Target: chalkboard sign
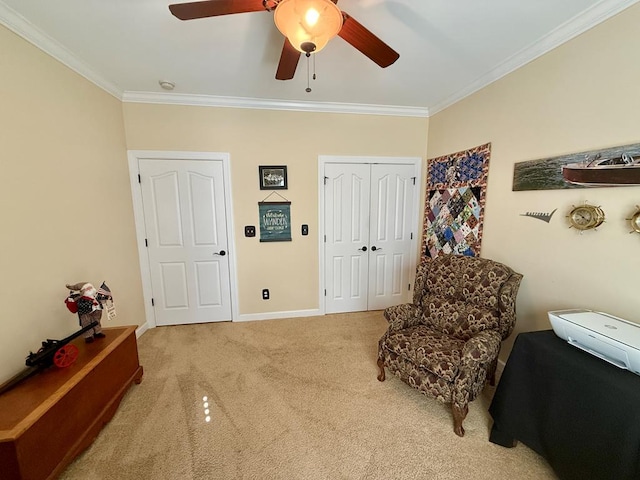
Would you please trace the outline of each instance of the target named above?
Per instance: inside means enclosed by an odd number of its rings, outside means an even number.
[[[291,241],[291,223],[290,208],[291,202],[259,202],[260,243],[261,242]]]

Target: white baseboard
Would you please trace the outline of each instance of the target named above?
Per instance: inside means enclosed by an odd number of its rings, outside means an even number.
[[[325,314],[319,309],[312,309],[308,310],[288,311],[249,314],[242,314],[232,322],[239,322],[254,321],[278,319],[302,317],[321,316]],[[140,338],[145,332],[151,328],[148,322],[145,322],[136,329],[136,338]]]
[[[247,314],[240,314],[233,322],[237,322],[267,320],[289,318],[301,317],[320,316],[324,314],[320,309],[311,309],[307,310],[288,311]]]
[[[146,322],[145,322],[136,329],[136,338],[140,338],[149,328],[149,324]]]

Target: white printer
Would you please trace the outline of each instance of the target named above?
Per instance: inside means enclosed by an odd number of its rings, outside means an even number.
[[[572,309],[547,312],[548,316],[555,334],[567,342],[612,364],[640,375],[640,325],[605,313],[582,309]]]

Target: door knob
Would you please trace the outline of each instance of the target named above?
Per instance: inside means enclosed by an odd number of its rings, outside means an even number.
[[[375,246],[372,246],[371,249],[373,251],[379,250],[383,249],[381,247],[379,248]]]
[[[368,251],[367,250],[367,247],[366,246],[362,246],[364,247],[357,249],[364,252]]]
[[[226,254],[227,253],[223,250],[219,251],[221,252],[214,252],[213,255],[225,256]]]

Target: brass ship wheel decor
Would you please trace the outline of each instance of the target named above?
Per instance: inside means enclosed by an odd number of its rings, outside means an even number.
[[[605,220],[605,215],[603,210],[599,206],[591,205],[586,202],[584,204],[577,206],[572,206],[572,208],[567,216],[569,220],[570,227],[579,230],[581,234],[583,231],[595,229],[601,225]]]
[[[636,209],[635,213],[631,215],[632,216],[626,219],[630,222],[630,225],[632,229],[629,233],[640,233],[640,206],[636,205]]]

